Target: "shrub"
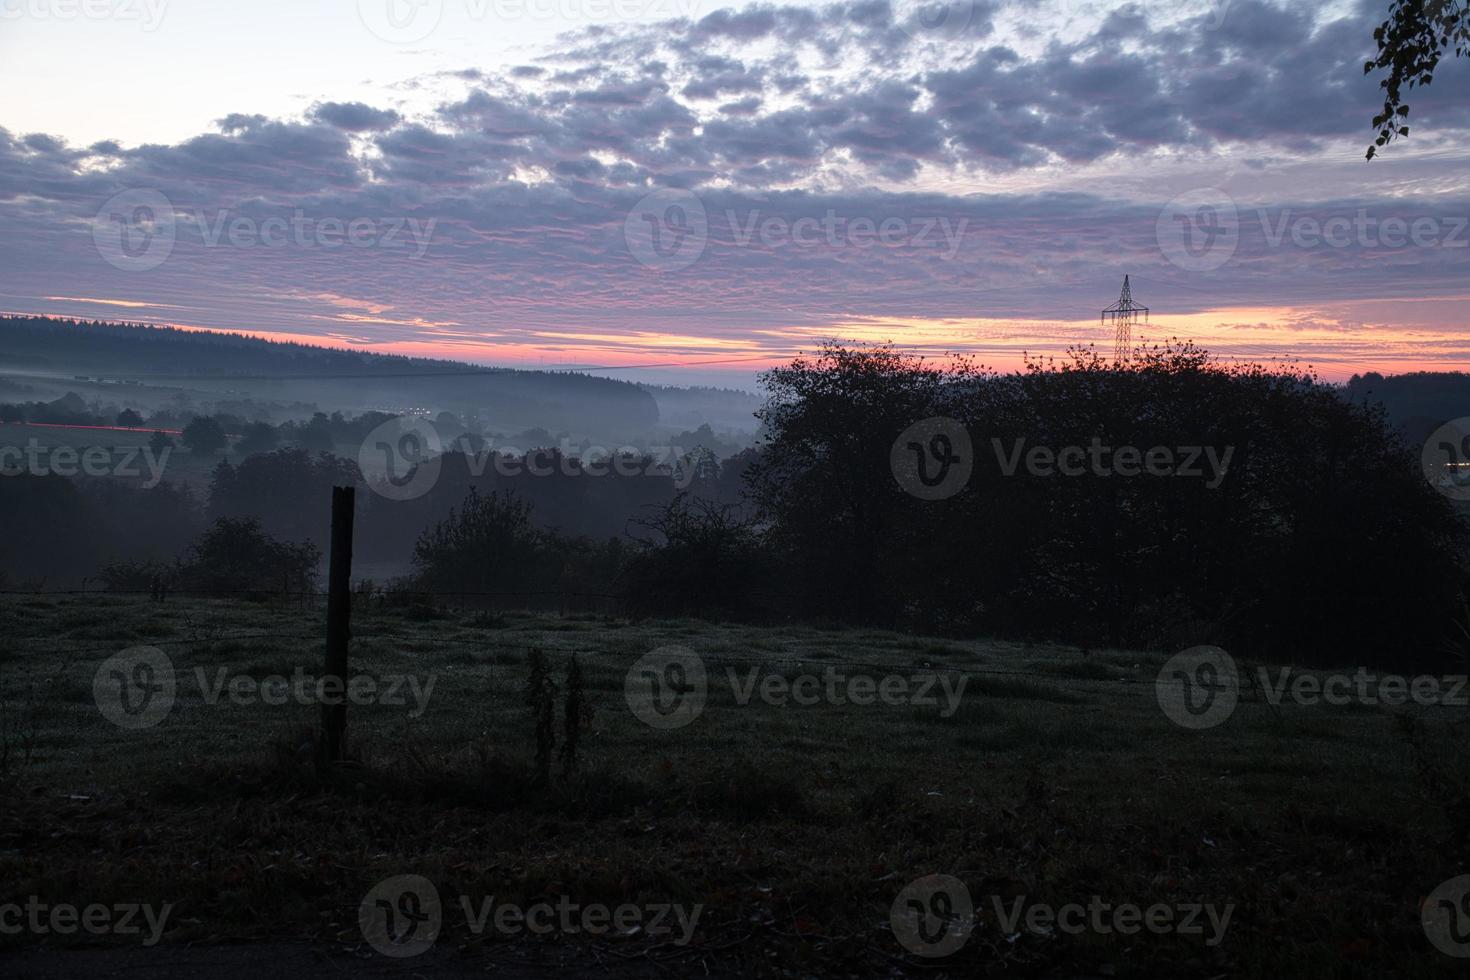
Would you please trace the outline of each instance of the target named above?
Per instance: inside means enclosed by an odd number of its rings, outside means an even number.
[[[321,558],[320,551],[310,542],[295,544],[277,541],[261,530],[258,520],[221,518],[196,541],[179,565],[176,581],[183,590],[243,592],[250,591],[273,592],[279,591],[310,592],[318,588],[317,570]]]

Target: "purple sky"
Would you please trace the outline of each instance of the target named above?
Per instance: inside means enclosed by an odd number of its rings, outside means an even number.
[[[495,51],[472,43],[508,14],[462,0],[424,0],[443,17],[426,37],[384,39],[372,0],[341,4],[340,24],[314,24],[323,55],[276,80],[270,40],[244,49],[195,43],[210,23],[163,4],[153,25],[0,22],[0,78],[11,92],[34,90],[24,111],[0,111],[0,309],[244,330],[490,363],[604,365],[729,360],[725,365],[621,374],[677,382],[735,381],[830,336],[891,341],[922,351],[973,350],[998,367],[1075,342],[1111,343],[1095,313],[1115,299],[1124,272],[1154,314],[1147,335],[1181,334],[1231,357],[1302,357],[1334,377],[1364,369],[1470,368],[1465,299],[1470,268],[1470,74],[1463,63],[1442,68],[1430,90],[1413,93],[1413,138],[1364,163],[1377,87],[1361,70],[1387,3],[1278,5],[1242,0],[1203,4],[958,3],[919,11],[880,0],[826,5],[681,8],[682,18],[580,15],[535,32]],[[20,49],[64,61],[71,29],[92,42],[120,31],[127,54],[52,88],[26,76]],[[256,72],[260,87],[223,84],[189,59],[255,59],[220,73]],[[109,117],[99,87],[132,86],[148,115]],[[310,36],[279,41],[295,53]]]

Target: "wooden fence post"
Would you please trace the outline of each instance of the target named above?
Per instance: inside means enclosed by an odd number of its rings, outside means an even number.
[[[333,487],[328,602],[324,684],[326,690],[333,693],[335,703],[324,703],[322,708],[323,742],[323,756],[327,762],[341,762],[345,745],[346,711],[346,690],[350,631],[352,543],[355,491],[353,487]]]

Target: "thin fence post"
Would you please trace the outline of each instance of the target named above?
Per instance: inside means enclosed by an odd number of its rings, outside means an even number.
[[[322,712],[324,759],[329,762],[342,761],[345,744],[346,712],[346,682],[350,633],[352,541],[355,491],[353,487],[333,487],[328,604],[324,686],[333,696],[324,700]]]

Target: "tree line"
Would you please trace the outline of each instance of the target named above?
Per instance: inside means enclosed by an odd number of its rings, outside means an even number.
[[[306,552],[242,544],[247,531],[279,544],[324,550],[331,485],[359,485],[358,562],[406,562],[400,592],[588,591],[615,595],[614,611],[627,615],[884,626],[926,633],[1063,640],[1089,647],[1168,649],[1213,642],[1240,654],[1300,663],[1360,663],[1404,667],[1463,662],[1467,542],[1465,521],[1419,472],[1417,452],[1376,408],[1297,368],[1222,365],[1189,344],[1146,349],[1124,370],[1084,350],[1001,375],[961,358],[938,366],[885,347],[830,347],[766,374],[761,443],[730,458],[691,453],[672,471],[594,477],[554,449],[548,475],[506,475],[457,450],[445,455],[432,491],[403,502],[371,492],[353,460],[297,448],[277,449],[218,465],[206,495],[163,485],[150,492],[173,520],[163,522],[153,507],[80,486],[20,503],[47,511],[51,528],[89,528],[92,567],[110,566],[115,588],[153,560],[201,577],[198,543],[207,531],[261,562],[306,567]],[[913,491],[894,462],[912,450],[927,467],[966,452],[969,475],[941,498]],[[1215,461],[1198,472],[1147,469],[1157,448]],[[905,445],[905,433],[927,420],[946,420],[950,434]],[[1100,469],[1090,457],[1102,448],[1137,463]],[[263,589],[280,588],[278,570],[245,576]],[[16,539],[0,545],[0,558],[13,568]],[[0,481],[14,502],[23,480]],[[131,527],[108,530],[131,507]],[[50,560],[66,561],[65,547],[51,547]]]

